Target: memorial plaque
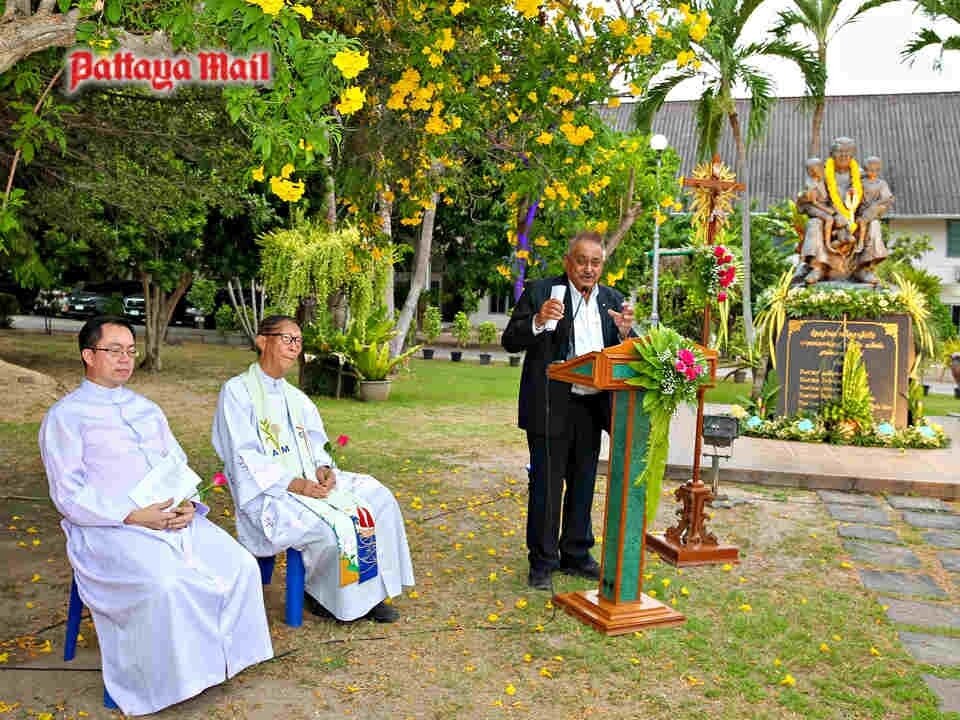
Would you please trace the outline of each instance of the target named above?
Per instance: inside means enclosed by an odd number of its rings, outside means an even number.
[[[912,325],[908,315],[889,315],[876,320],[836,320],[817,318],[788,319],[782,330],[776,346],[777,369],[780,386],[778,413],[789,416],[804,412],[816,413],[828,402],[840,399],[843,359],[849,339],[856,339],[860,344],[874,402],[874,417],[878,422],[888,421],[901,428],[907,424],[908,375],[913,358]]]

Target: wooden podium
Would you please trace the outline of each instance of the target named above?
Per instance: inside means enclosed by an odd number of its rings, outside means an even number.
[[[612,396],[609,466],[605,507],[600,585],[597,590],[574,592],[554,595],[553,602],[575,617],[607,635],[620,635],[647,628],[680,625],[686,618],[673,608],[642,593],[645,560],[646,514],[646,487],[636,486],[635,481],[643,471],[650,419],[642,407],[644,389],[627,384],[626,380],[636,374],[627,364],[638,359],[634,349],[635,338],[620,344],[549,367],[548,374],[551,379],[610,391]]]

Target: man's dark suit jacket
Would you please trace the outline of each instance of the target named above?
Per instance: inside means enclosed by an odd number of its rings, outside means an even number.
[[[546,412],[548,385],[546,374],[549,363],[568,359],[574,310],[567,275],[529,282],[514,308],[501,340],[503,348],[509,353],[526,352],[522,369],[519,393],[519,427],[533,434],[548,435]],[[550,298],[552,285],[563,285],[566,289],[564,300],[564,315],[553,332],[533,333],[533,320],[543,303]],[[598,300],[605,348],[620,343],[619,332],[613,319],[608,313],[608,308],[620,312],[625,297],[614,289],[600,285]],[[571,386],[567,383],[550,380],[549,386],[550,421],[549,435],[559,435],[564,426]]]

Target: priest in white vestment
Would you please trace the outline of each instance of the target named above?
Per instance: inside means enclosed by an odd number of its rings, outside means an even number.
[[[40,430],[40,447],[54,504],[64,517],[61,523],[81,599],[90,610],[100,644],[105,687],[123,712],[129,715],[145,715],[183,701],[273,655],[256,560],[226,532],[205,517],[208,509],[202,502],[190,501],[196,476],[187,468],[185,455],[157,404],[123,387],[132,374],[136,349],[133,328],[124,319],[99,317],[88,321],[80,331],[79,342],[86,376],[79,387],[56,403],[46,414]]]
[[[364,617],[381,622],[392,622],[399,618],[395,608],[384,601],[401,593],[404,586],[414,585],[414,575],[401,510],[393,494],[373,477],[338,469],[326,448],[328,440],[318,409],[306,395],[283,379],[296,362],[302,346],[302,332],[293,318],[284,315],[265,318],[255,339],[260,358],[245,372],[227,381],[221,391],[213,426],[213,444],[225,466],[225,471],[236,506],[238,540],[258,557],[270,557],[290,547],[303,551],[306,574],[306,606],[316,614],[349,621]]]

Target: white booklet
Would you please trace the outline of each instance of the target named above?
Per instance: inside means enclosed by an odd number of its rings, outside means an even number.
[[[179,461],[171,454],[150,470],[128,494],[131,500],[141,508],[171,498],[173,499],[172,506],[178,505],[184,500],[196,495],[197,486],[203,481],[186,463]]]

